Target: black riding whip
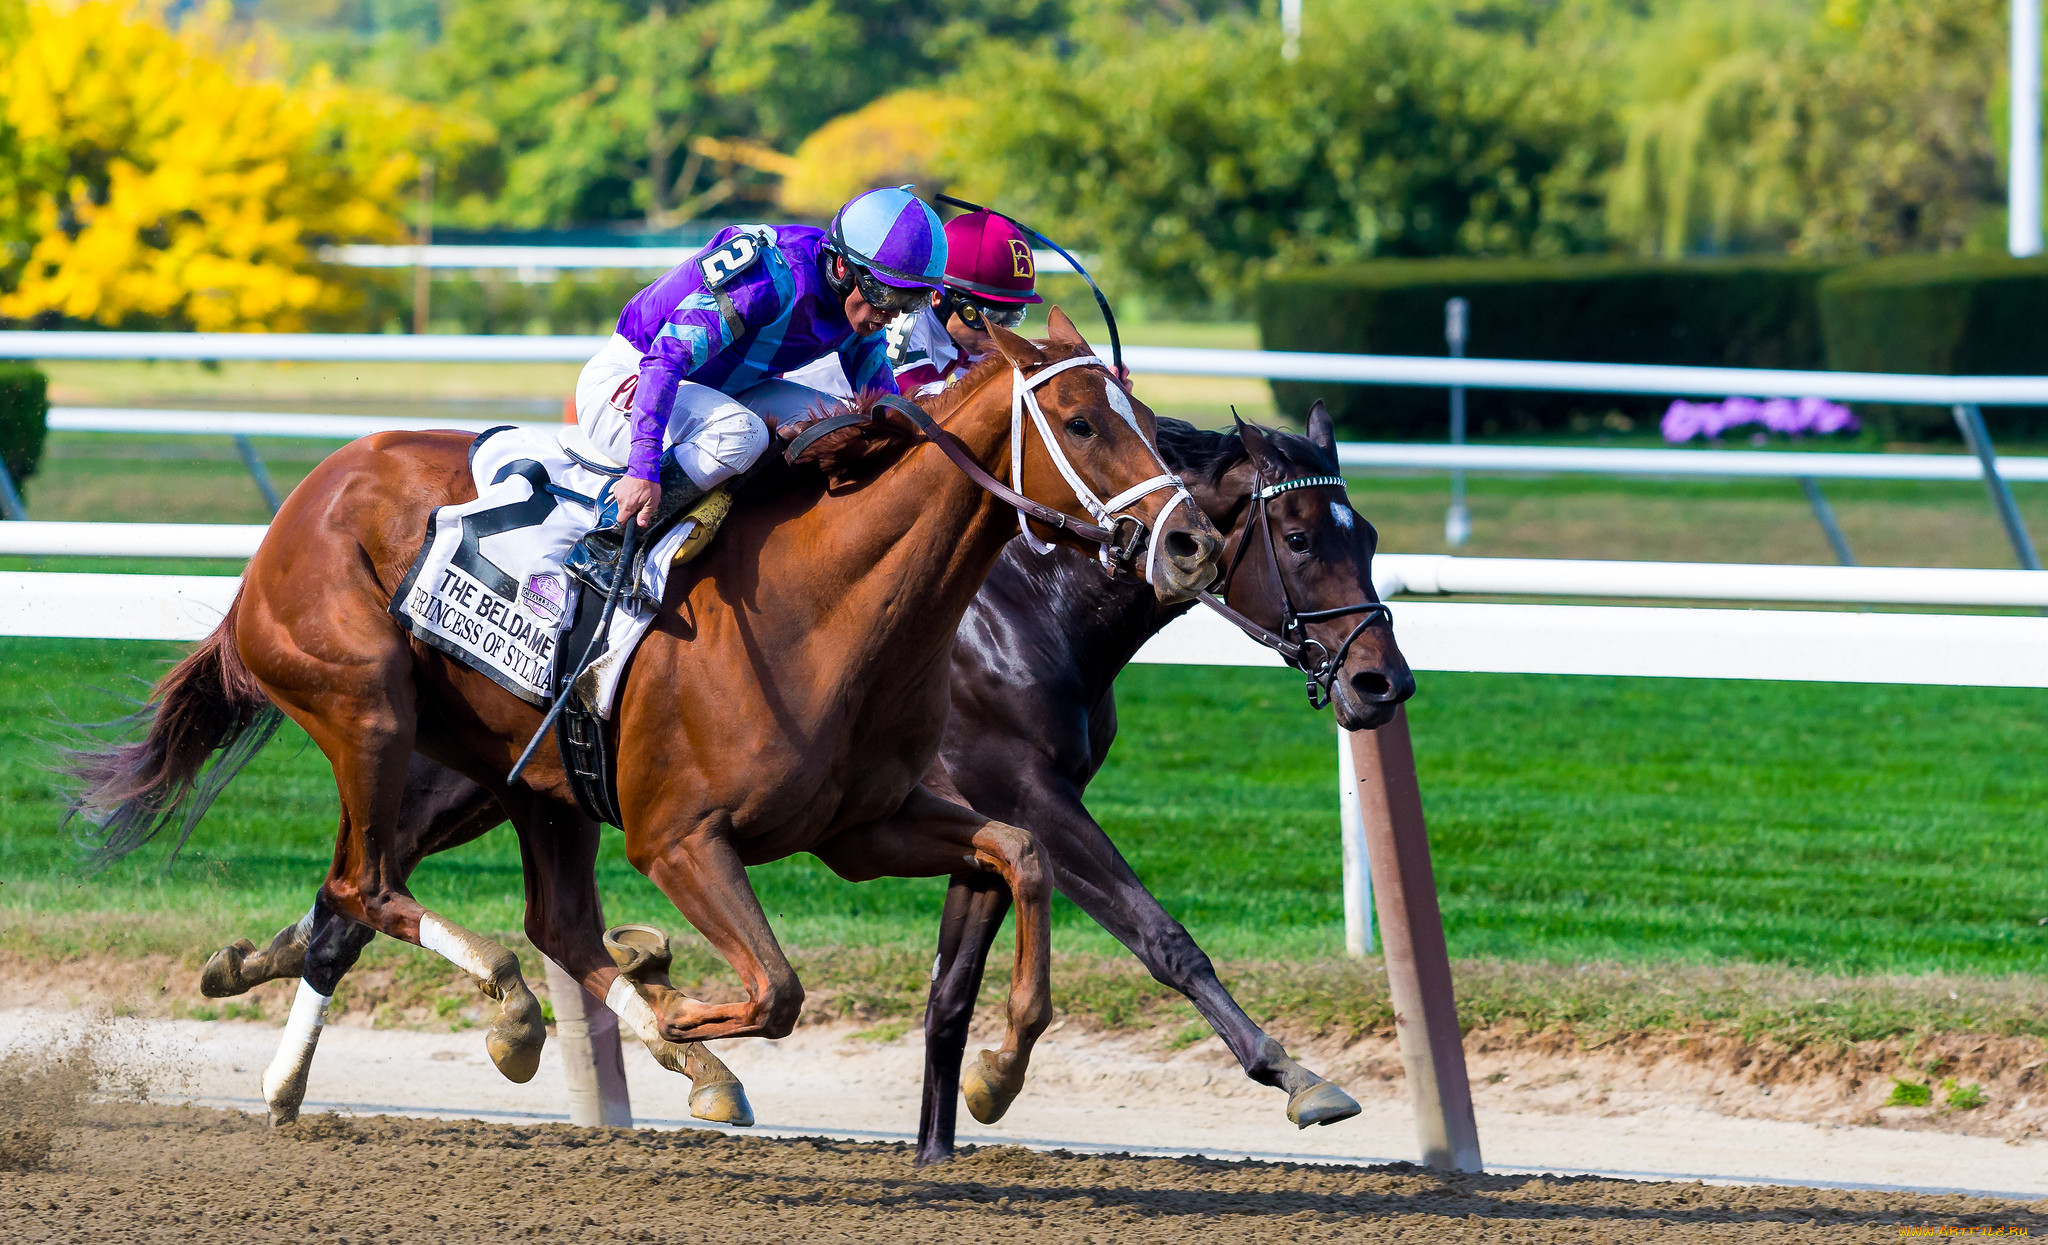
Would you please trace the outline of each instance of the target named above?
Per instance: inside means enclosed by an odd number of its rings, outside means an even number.
[[[506,778],[508,786],[516,781],[566,705],[578,682],[607,637],[620,597],[628,591],[629,582],[633,579],[634,561],[640,537],[641,526],[636,515],[625,519],[625,531],[619,556],[619,568],[614,578],[611,592],[607,595],[600,624],[587,645],[574,670]]]
[[[933,196],[941,202],[967,210],[989,212],[1010,221],[1034,240],[1051,249],[1066,259],[1091,288],[1105,321],[1111,339],[1113,360],[1119,379],[1124,375],[1119,334],[1109,301],[1088,271],[1073,255],[1041,233],[1013,217],[990,208],[946,194],[940,193]]]

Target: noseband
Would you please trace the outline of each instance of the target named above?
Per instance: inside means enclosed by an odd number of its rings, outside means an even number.
[[[1098,560],[1106,573],[1114,576],[1120,568],[1128,568],[1141,547],[1150,546],[1145,562],[1144,582],[1154,583],[1159,542],[1149,541],[1150,530],[1138,516],[1126,512],[1126,507],[1155,492],[1171,488],[1175,493],[1160,510],[1156,521],[1162,525],[1174,508],[1184,503],[1194,510],[1193,501],[1180,478],[1170,472],[1154,450],[1153,457],[1161,472],[1105,500],[1099,499],[1076,472],[1049,426],[1034,390],[1067,369],[1088,366],[1109,369],[1099,357],[1090,355],[1061,360],[1027,378],[1020,368],[1013,368],[1011,444],[1013,492],[1023,494],[1024,416],[1027,411],[1051,460],[1083,506],[1111,534],[1099,540]],[[1030,530],[1026,512],[1019,508],[1018,525],[1026,545],[1041,556],[1051,551],[1052,544],[1039,541]],[[1127,403],[1118,410],[1140,440],[1150,446]],[[1108,385],[1118,385],[1112,373]]]
[[[1277,636],[1225,603],[1223,599],[1251,542],[1251,533],[1244,534],[1223,578],[1199,599],[1254,639],[1275,651],[1306,677],[1306,693],[1312,709],[1320,709],[1331,703],[1332,685],[1352,645],[1368,626],[1381,619],[1392,625],[1391,607],[1373,600],[1323,610],[1297,611],[1280,565],[1269,512],[1271,498],[1299,488],[1334,486],[1344,490],[1345,482],[1339,476],[1312,476],[1264,485],[1262,471],[1254,459],[1253,518],[1266,548],[1282,602],[1282,626]],[[1305,634],[1305,624],[1355,614],[1363,615],[1334,653]]]
[[[1125,507],[1167,487],[1176,492],[1156,516],[1161,524],[1177,505],[1195,506],[1181,479],[1167,471],[1155,448],[1152,455],[1162,472],[1105,500],[1097,497],[1069,461],[1049,425],[1033,391],[1053,377],[1069,369],[1086,366],[1109,369],[1099,357],[1090,355],[1061,360],[1028,377],[1014,366],[1011,417],[1012,485],[1003,484],[979,464],[965,445],[911,401],[896,395],[881,396],[874,404],[903,414],[969,479],[1017,511],[1019,527],[1027,544],[1038,554],[1048,553],[1054,546],[1038,540],[1028,527],[1031,519],[1097,544],[1099,564],[1111,575],[1130,569],[1140,550],[1151,547],[1145,562],[1144,579],[1153,583],[1159,541],[1150,541],[1150,527]],[[1095,522],[1090,523],[1039,502],[1023,494],[1023,453],[1025,418],[1027,411],[1053,464]],[[794,462],[820,437],[840,429],[865,423],[869,417],[848,412],[817,421],[805,429],[784,452],[787,460]],[[1118,410],[1151,449],[1128,408]]]

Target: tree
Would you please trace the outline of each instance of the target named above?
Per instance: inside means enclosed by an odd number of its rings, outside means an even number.
[[[0,226],[8,229],[17,259],[0,300],[0,315],[24,320],[73,319],[109,325],[176,326],[207,330],[296,329],[348,307],[352,291],[320,269],[316,253],[321,243],[403,237],[399,212],[417,167],[416,151],[456,136],[423,109],[338,86],[321,74],[290,90],[268,72],[281,58],[274,43],[230,37],[224,6],[190,18],[173,34],[154,11],[90,2],[73,7],[32,3],[0,54]]]
[[[2006,0],[1677,0],[1642,27],[1622,100],[1628,150],[1609,181],[1608,214],[1614,233],[1637,251],[1674,257],[1705,251],[1785,249],[1818,256],[1961,249],[2002,232],[1999,134],[1991,119],[2002,107]]]
[[[1230,303],[1272,267],[1373,257],[1560,252],[1598,245],[1598,222],[1580,190],[1604,134],[1586,84],[1548,64],[1522,31],[1462,26],[1450,6],[1428,0],[1350,0],[1311,7],[1299,60],[1281,58],[1277,22],[1229,15],[1204,23],[1132,22],[1120,12],[1078,29],[1076,49],[992,50],[977,76],[1010,84],[1005,108],[975,110],[955,151],[961,183],[1106,256],[1123,272],[1174,301]]]

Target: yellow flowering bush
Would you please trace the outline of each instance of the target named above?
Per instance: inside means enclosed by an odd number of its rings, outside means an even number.
[[[785,175],[777,200],[785,210],[802,215],[829,216],[851,196],[870,187],[914,182],[927,193],[940,188],[938,172],[955,131],[972,109],[967,101],[932,90],[903,90],[880,98],[860,109],[831,120],[808,136],[794,154],[796,166]]]
[[[261,35],[234,34],[225,3],[167,26],[161,9],[94,0],[86,3],[31,3],[0,25],[0,224],[13,235],[12,285],[0,299],[0,316],[18,320],[62,318],[116,326],[174,326],[213,331],[296,330],[348,308],[354,292],[318,265],[317,248],[329,242],[394,240],[404,236],[402,213],[423,152],[463,134],[425,108],[338,85],[321,69],[295,87],[275,76],[283,50]]]

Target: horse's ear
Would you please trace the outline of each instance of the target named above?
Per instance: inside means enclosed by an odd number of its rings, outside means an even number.
[[[1237,432],[1254,462],[1263,466],[1279,466],[1280,460],[1274,452],[1264,430],[1254,424],[1248,424],[1233,414]]]
[[[986,321],[989,334],[998,350],[1013,367],[1021,369],[1041,366],[1047,361],[1044,353],[1035,345],[1021,336],[993,323]]]
[[[1334,457],[1336,453],[1336,445],[1334,435],[1334,422],[1321,399],[1317,399],[1313,404],[1307,422],[1307,436],[1313,443]]]
[[[1048,314],[1048,340],[1053,343],[1070,345],[1087,348],[1089,344],[1072,322],[1059,307],[1053,306]]]

